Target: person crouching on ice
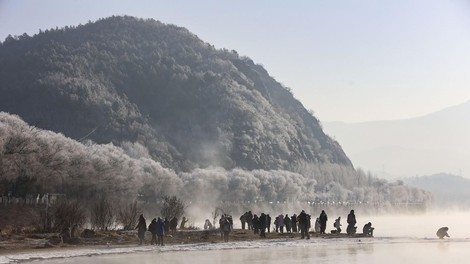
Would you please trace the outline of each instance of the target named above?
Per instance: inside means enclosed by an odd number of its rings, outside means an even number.
[[[442,227],[440,228],[439,228],[436,234],[439,238],[439,239],[443,239],[445,237],[450,237],[447,232],[448,231],[448,227]]]
[[[363,233],[364,235],[369,237],[373,237],[373,232],[374,228],[372,226],[371,222],[368,222],[368,223],[364,225],[363,229]]]

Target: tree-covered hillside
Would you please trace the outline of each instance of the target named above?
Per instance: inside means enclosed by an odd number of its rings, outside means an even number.
[[[128,17],[113,17],[76,27],[48,30],[32,37],[26,35],[7,38],[0,46],[0,110],[19,115],[27,122],[38,127],[58,132],[77,140],[89,139],[99,143],[112,143],[117,146],[138,143],[145,147],[151,158],[176,171],[189,171],[197,167],[218,166],[228,169],[237,168],[250,169],[292,169],[292,165],[304,162],[318,164],[332,163],[352,168],[352,164],[336,142],[324,134],[319,123],[288,90],[269,76],[265,69],[248,58],[239,56],[235,51],[219,50],[201,40],[186,29],[152,20],[145,20]]]
[[[63,193],[81,200],[110,196],[132,200],[154,201],[164,196],[178,194],[182,199],[202,202],[203,207],[226,200],[250,208],[254,203],[281,204],[289,202],[304,206],[312,201],[324,203],[352,202],[372,204],[420,202],[430,201],[429,193],[397,183],[389,183],[355,169],[337,142],[325,135],[319,123],[288,90],[269,76],[265,69],[248,58],[239,56],[235,51],[219,50],[204,42],[185,29],[151,20],[145,20],[128,17],[112,17],[85,25],[45,31],[31,37],[26,35],[8,38],[0,44],[0,112],[0,161],[0,194],[10,193],[15,196],[36,195],[40,193]]]

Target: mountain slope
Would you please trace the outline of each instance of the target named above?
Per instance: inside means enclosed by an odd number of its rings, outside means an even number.
[[[428,175],[443,172],[458,174],[462,172],[468,174],[470,170],[470,122],[470,101],[463,104],[452,107],[424,116],[406,120],[380,121],[351,124],[339,123],[324,123],[324,127],[328,134],[334,136],[342,145],[345,151],[351,158],[355,165],[376,172],[381,176],[393,178],[414,175]]]
[[[407,187],[400,183],[389,183],[361,170],[356,171],[338,143],[324,133],[319,123],[288,90],[269,76],[265,69],[248,58],[239,56],[235,51],[217,50],[185,29],[151,20],[143,20],[130,17],[112,17],[82,26],[44,31],[34,36],[8,37],[0,46],[0,192],[23,196],[39,193],[66,193],[68,197],[93,201],[100,197],[117,196],[127,201],[137,199],[153,203],[165,195],[177,195],[188,201],[201,202],[201,209],[214,208],[222,201],[231,201],[241,207],[251,207],[258,202],[300,205],[307,201],[355,202],[380,204],[385,208],[406,202],[427,204],[432,196],[427,192]],[[238,209],[242,213],[248,208]]]
[[[407,185],[429,191],[433,194],[436,202],[436,205],[446,207],[452,206],[459,207],[463,206],[468,208],[470,205],[470,180],[462,177],[449,174],[435,174],[435,175],[405,178],[404,181]]]
[[[309,162],[317,164],[332,163],[351,168],[352,164],[342,150],[339,144],[324,134],[317,119],[307,112],[300,102],[295,99],[290,92],[268,75],[267,71],[247,58],[238,56],[235,51],[219,50],[201,40],[185,29],[151,20],[143,20],[130,17],[112,17],[82,26],[47,31],[34,36],[9,37],[0,45],[0,110],[17,114],[30,124],[62,133],[77,140],[90,139],[98,143],[113,143],[120,146],[138,143],[145,148],[135,155],[149,155],[167,167],[180,171],[188,171],[196,167],[219,166],[228,169],[238,167],[246,169],[287,169],[294,163]]]

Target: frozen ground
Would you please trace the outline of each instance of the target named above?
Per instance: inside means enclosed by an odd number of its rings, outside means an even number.
[[[298,263],[376,263],[384,264],[409,263],[417,264],[422,263],[430,264],[439,263],[470,263],[470,224],[470,213],[466,212],[452,213],[444,212],[434,214],[391,216],[364,217],[358,216],[358,226],[362,227],[363,222],[371,221],[376,228],[375,238],[347,238],[325,239],[317,238],[309,240],[291,239],[264,240],[239,242],[172,245],[161,247],[150,246],[117,248],[110,248],[104,247],[88,249],[54,250],[0,256],[0,263],[12,263],[24,261],[32,261],[37,264],[50,263],[66,263],[70,264],[85,263],[93,264],[98,263],[137,263],[141,264],[152,263],[221,263],[227,264],[236,263],[281,263],[285,264]],[[448,226],[451,238],[440,240],[434,234],[440,226]],[[330,216],[331,220],[337,216]]]

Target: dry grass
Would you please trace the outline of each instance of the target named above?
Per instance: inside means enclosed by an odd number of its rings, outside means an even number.
[[[17,206],[0,206],[0,229],[4,235],[37,232],[40,226],[40,214],[38,209],[33,207]]]

